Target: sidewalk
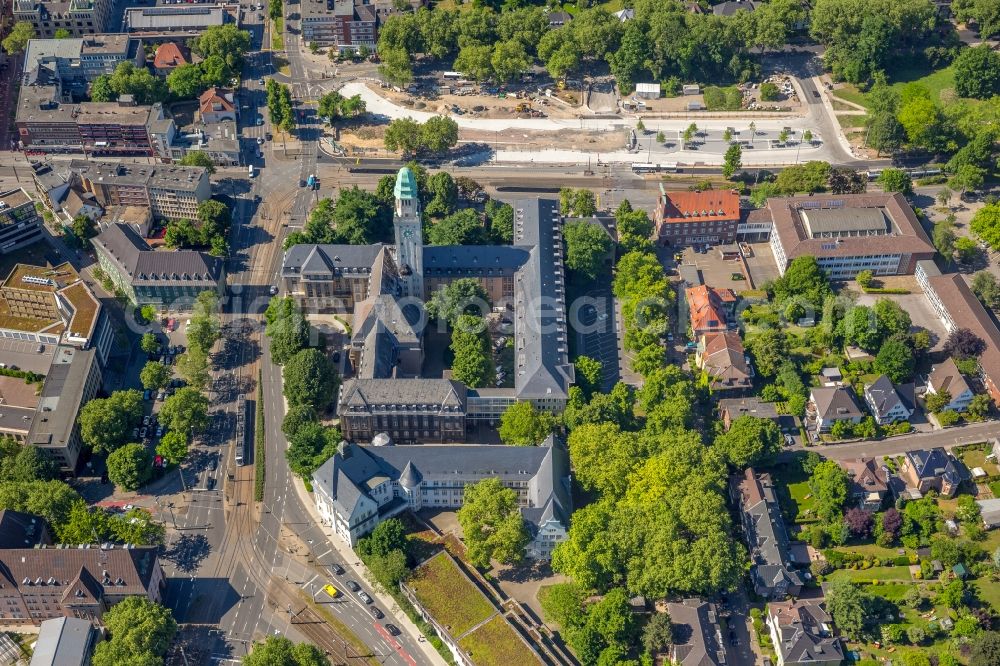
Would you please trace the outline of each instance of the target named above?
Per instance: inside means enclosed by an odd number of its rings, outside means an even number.
[[[307,492],[301,479],[292,476],[292,483],[301,502],[314,521],[322,530],[332,548],[337,552],[345,568],[352,571],[363,580],[370,580],[367,570],[350,546],[337,536],[330,527],[322,524],[312,499]],[[374,595],[383,605],[388,615],[392,616],[397,625],[412,636],[423,637],[422,633],[397,604],[391,596],[373,587]],[[446,662],[427,640],[418,640],[417,644],[421,649],[428,662],[437,666],[446,666]]]

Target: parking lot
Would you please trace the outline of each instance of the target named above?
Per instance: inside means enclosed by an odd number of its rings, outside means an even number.
[[[617,331],[618,327],[613,300],[608,290],[596,290],[588,294],[588,302],[579,308],[577,316],[572,317],[574,311],[571,307],[571,324],[576,331],[578,348],[581,354],[599,361],[602,366],[602,390],[609,391],[622,377],[623,373],[628,372],[628,365],[622,361]],[[633,383],[632,379],[639,380],[631,377],[624,379],[628,383]]]

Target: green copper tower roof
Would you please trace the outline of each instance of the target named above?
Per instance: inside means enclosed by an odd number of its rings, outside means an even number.
[[[402,167],[398,172],[394,189],[394,196],[398,199],[409,200],[416,199],[418,195],[418,190],[415,178],[410,168],[406,167]]]

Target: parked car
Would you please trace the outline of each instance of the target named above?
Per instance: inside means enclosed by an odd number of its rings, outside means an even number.
[[[208,490],[213,490],[215,487],[216,483],[216,479],[213,477],[208,477],[206,486]]]
[[[145,401],[149,401],[152,397],[152,392],[150,389],[146,389],[143,394],[143,398]]]
[[[140,429],[139,433],[139,437],[145,439],[146,435],[147,435],[148,429],[144,427]]]
[[[217,458],[213,457],[209,459],[208,469],[213,472],[216,471],[217,467]]]
[[[149,415],[145,415],[143,418],[143,425],[145,426],[149,426],[151,420]]]

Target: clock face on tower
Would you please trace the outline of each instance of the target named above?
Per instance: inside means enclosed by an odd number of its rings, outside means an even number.
[[[407,227],[402,231],[404,238],[405,238],[409,239],[413,237],[414,232],[412,228],[413,227]]]

